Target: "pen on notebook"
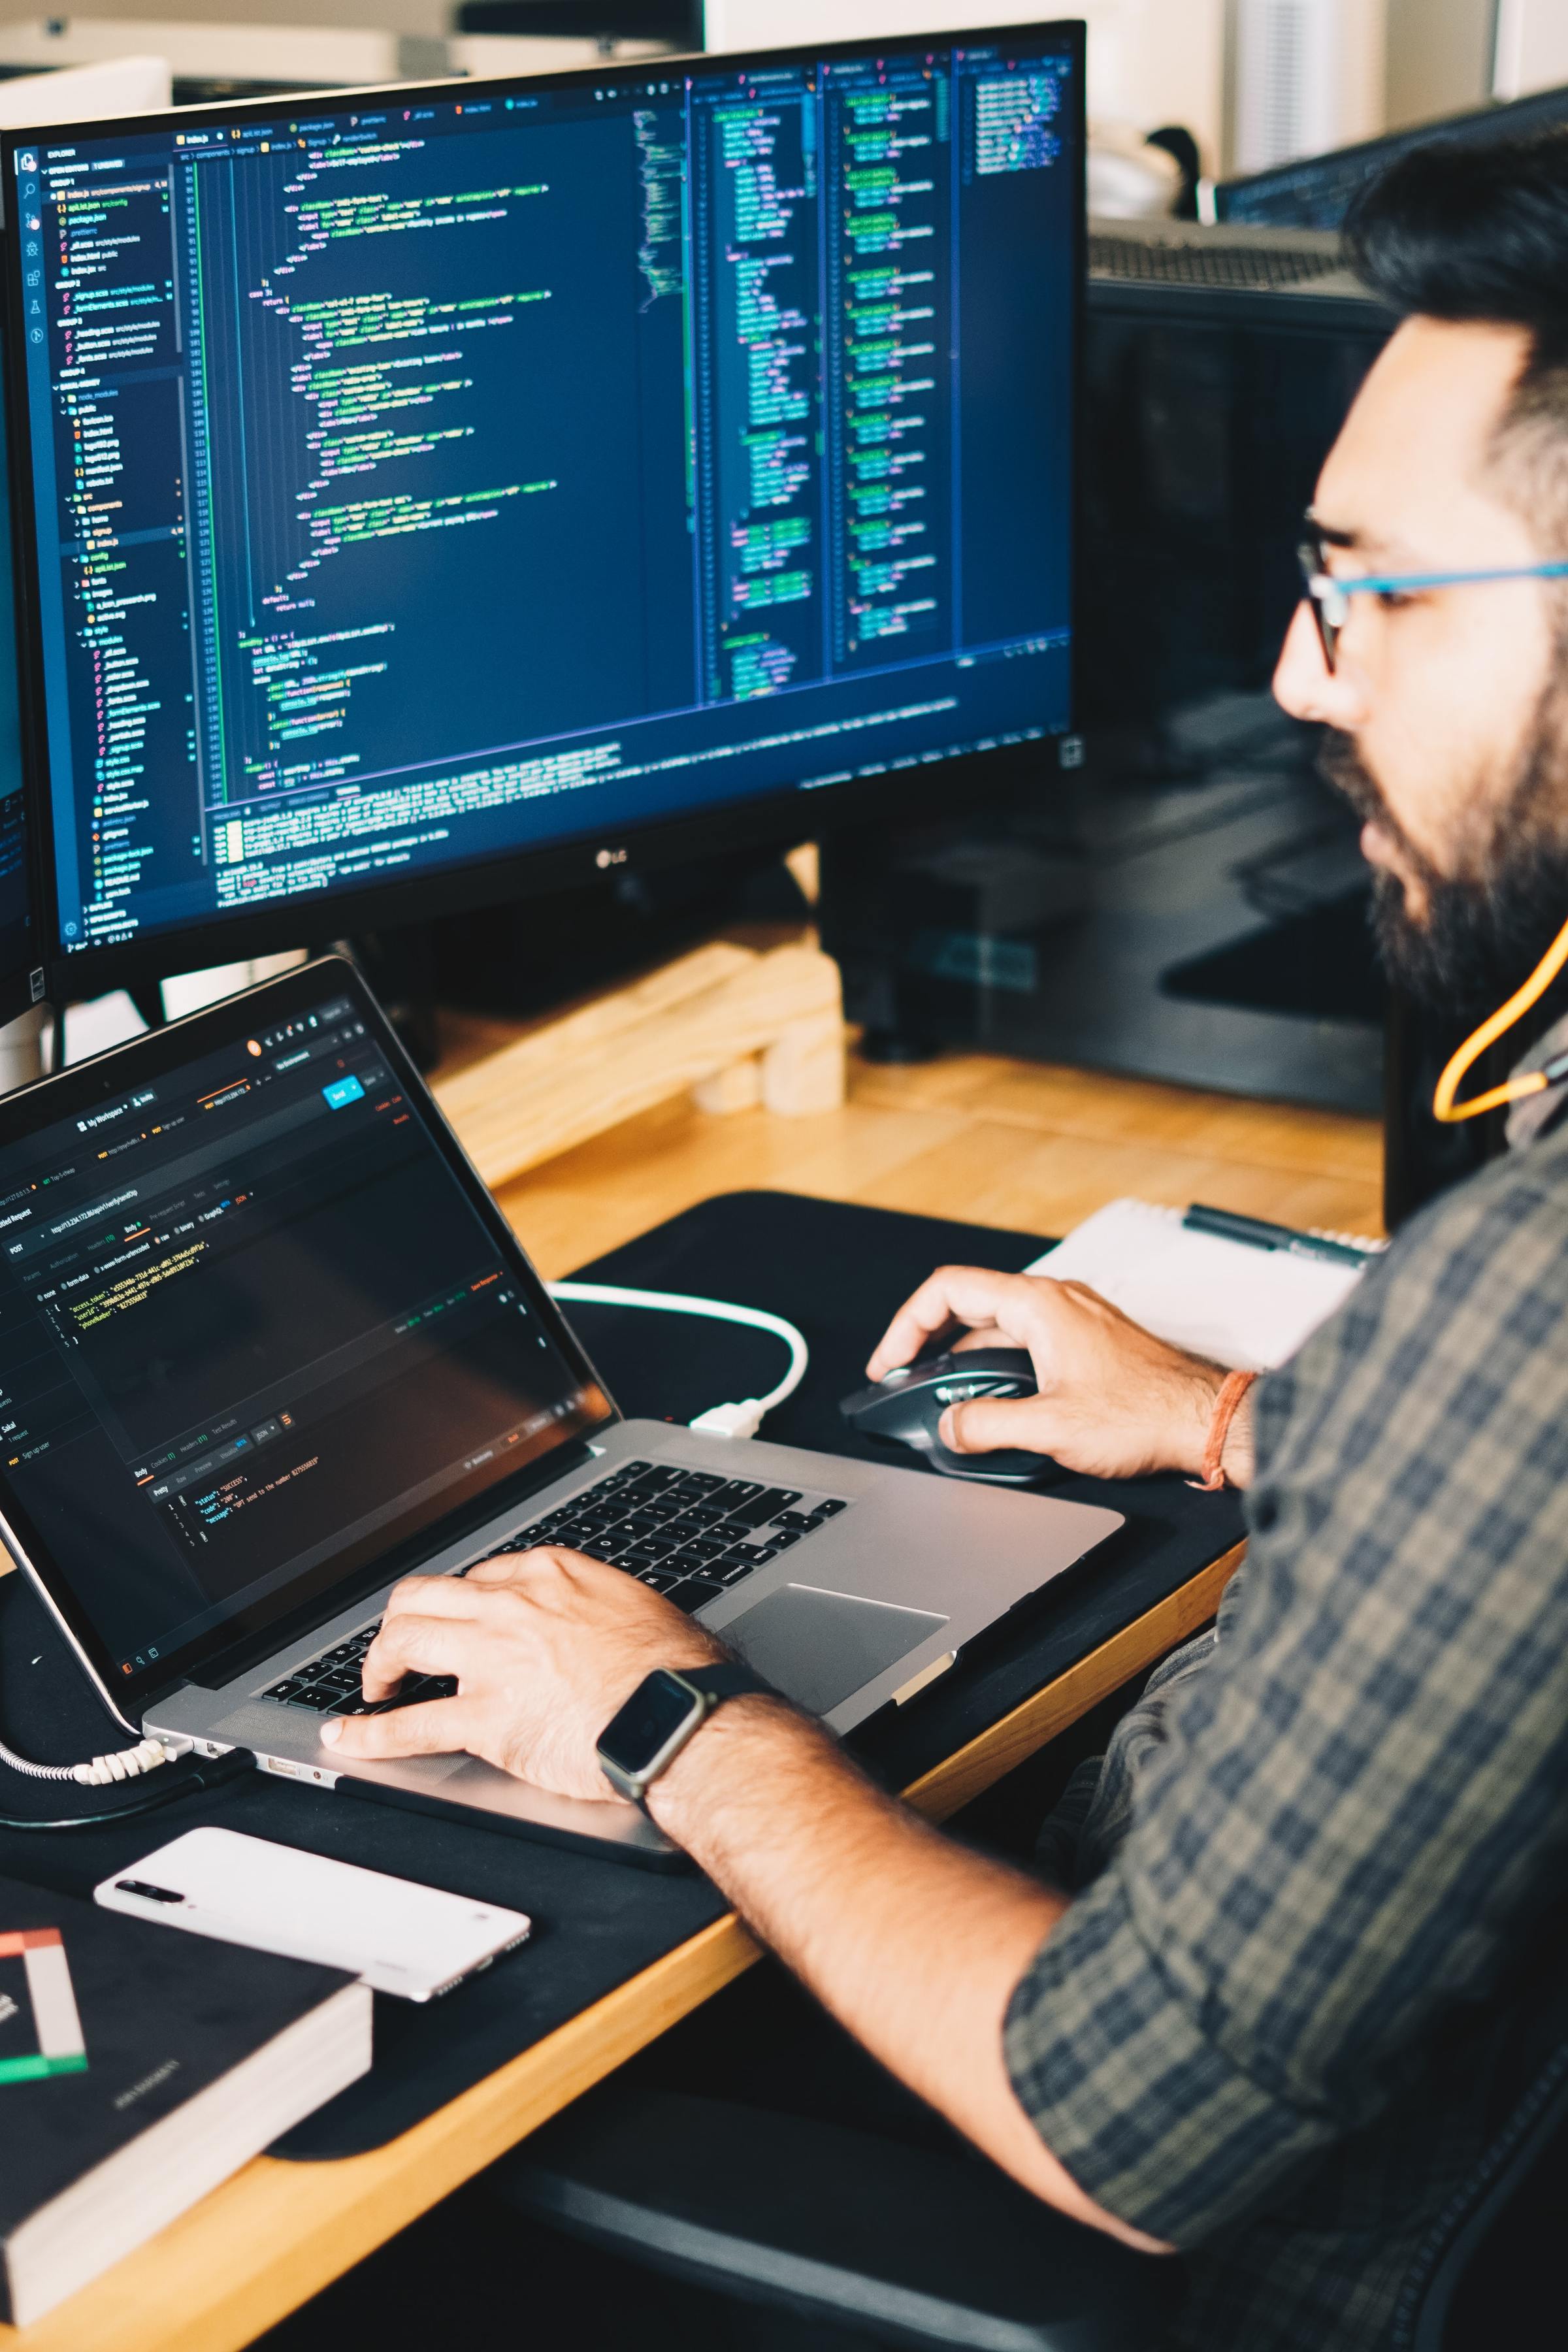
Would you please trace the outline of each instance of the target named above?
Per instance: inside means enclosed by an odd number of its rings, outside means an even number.
[[[1194,1202],[1183,1215],[1184,1227],[1261,1249],[1356,1266],[1368,1265],[1373,1254],[1353,1244],[1303,1233],[1289,1227]]]

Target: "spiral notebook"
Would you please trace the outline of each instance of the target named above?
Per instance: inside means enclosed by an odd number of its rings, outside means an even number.
[[[1365,1266],[1260,1248],[1184,1227],[1181,1210],[1123,1197],[1098,1211],[1026,1271],[1085,1283],[1148,1329],[1169,1342],[1233,1369],[1263,1370],[1284,1363],[1350,1295],[1365,1272]],[[1376,1255],[1384,1245],[1353,1235],[1326,1236]]]

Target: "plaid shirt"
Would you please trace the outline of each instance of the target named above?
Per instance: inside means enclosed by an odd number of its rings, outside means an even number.
[[[1540,1963],[1568,1964],[1560,1906],[1568,1855],[1568,1119],[1539,1127],[1540,1097],[1515,1150],[1415,1219],[1328,1326],[1256,1391],[1258,1475],[1249,1499],[1250,1555],[1210,1634],[1172,1661],[1121,1727],[1093,1790],[1079,1782],[1053,1829],[1058,1874],[1082,1890],[1015,1991],[1004,2037],[1012,2082],[1047,2145],[1107,2209],[1184,2250],[1192,2287],[1178,2339],[1209,2352],[1357,2352],[1390,2342],[1400,2288],[1433,2219],[1484,2147]]]

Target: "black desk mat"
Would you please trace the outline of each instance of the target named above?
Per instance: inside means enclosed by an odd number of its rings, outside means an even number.
[[[0,1872],[76,1895],[187,1828],[211,1822],[522,1909],[536,1922],[531,1943],[429,2010],[378,1997],[374,2070],[279,2143],[272,2153],[301,2160],[335,2158],[378,2147],[410,2127],[723,1915],[722,1899],[697,1874],[663,1875],[454,1822],[342,1801],[256,1778],[121,1825],[63,1835],[0,1832]],[[710,1295],[787,1314],[806,1334],[813,1358],[804,1386],[766,1424],[779,1442],[888,1457],[847,1434],[836,1403],[862,1381],[864,1360],[894,1308],[937,1264],[957,1261],[1021,1268],[1043,1245],[1032,1236],[767,1192],[717,1197],[582,1270],[585,1278]],[[1236,1497],[1199,1495],[1175,1477],[1123,1484],[1068,1480],[1059,1491],[1122,1510],[1128,1528],[902,1712],[889,1711],[855,1735],[854,1747],[889,1784],[903,1785],[957,1749],[1100,1643],[1173,1591],[1237,1539],[1243,1524]],[[641,1311],[580,1307],[572,1316],[624,1412],[684,1422],[712,1402],[759,1392],[778,1377],[779,1343],[744,1329]],[[117,1739],[24,1579],[0,1579],[0,1731],[25,1755],[74,1759]],[[41,1818],[115,1799],[115,1792],[25,1782],[0,1769],[0,1811]]]

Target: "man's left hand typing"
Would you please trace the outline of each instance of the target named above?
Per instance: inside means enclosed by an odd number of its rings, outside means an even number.
[[[468,1751],[521,1780],[567,1796],[618,1802],[596,1759],[596,1741],[609,1721],[649,1672],[710,1664],[726,1654],[712,1636],[665,1600],[622,1571],[563,1548],[545,1548],[481,1561],[464,1577],[410,1577],[394,1588],[380,1632],[363,1662],[363,1694],[372,1704],[391,1697],[405,1675],[416,1673],[457,1679],[458,1695],[373,1716],[337,1718],[323,1727],[322,1738],[344,1760]]]

